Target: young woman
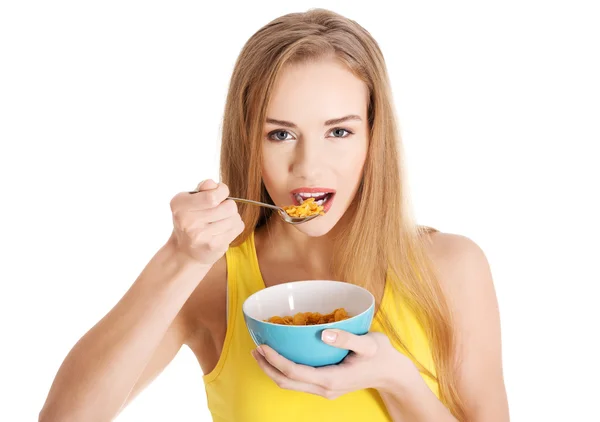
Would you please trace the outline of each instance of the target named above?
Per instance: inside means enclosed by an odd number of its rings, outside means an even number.
[[[280,17],[259,30],[246,44],[235,66],[225,109],[221,153],[222,184],[209,180],[199,183],[196,193],[182,192],[172,199],[174,231],[117,305],[75,345],[60,368],[39,418],[43,421],[109,421],[169,363],[184,343],[193,350],[203,371],[210,411],[217,422],[265,421],[508,421],[508,409],[502,373],[499,317],[490,270],[482,250],[470,239],[418,226],[411,215],[403,182],[399,138],[385,63],[380,49],[369,33],[355,22],[323,9]],[[245,326],[240,305],[251,294],[268,286],[307,278],[341,280],[368,288],[377,299],[377,310],[370,334],[358,337],[342,331],[325,330],[321,340],[352,351],[341,364],[320,369],[294,364],[266,346],[256,348]],[[239,205],[225,198],[231,195],[285,206],[315,196],[326,214],[299,226],[290,226],[264,208]]]

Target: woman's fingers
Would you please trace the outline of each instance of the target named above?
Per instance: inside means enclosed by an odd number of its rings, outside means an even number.
[[[252,353],[262,370],[281,388],[289,390],[299,391],[312,394],[324,396],[326,394],[325,389],[316,385],[294,380],[287,377],[273,366],[259,353],[253,349]]]

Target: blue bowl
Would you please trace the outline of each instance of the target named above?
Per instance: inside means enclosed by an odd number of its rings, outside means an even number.
[[[261,290],[250,296],[243,304],[243,312],[246,324],[250,334],[257,346],[266,344],[288,359],[296,363],[316,367],[336,364],[343,360],[349,351],[328,345],[321,340],[322,331],[329,328],[344,330],[357,335],[362,335],[368,333],[373,318],[375,301],[373,296],[368,290],[349,283],[325,280],[310,280],[285,283]],[[337,322],[306,326],[280,325],[263,321],[273,316],[292,316],[299,312],[316,312],[327,314],[338,308],[345,308],[351,318]]]

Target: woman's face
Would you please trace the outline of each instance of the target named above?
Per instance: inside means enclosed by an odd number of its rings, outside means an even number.
[[[267,111],[267,119],[264,125],[262,175],[266,189],[276,205],[283,206],[300,203],[311,195],[324,207],[325,215],[295,227],[310,236],[320,236],[329,232],[337,223],[351,204],[360,183],[368,145],[368,124],[367,119],[368,87],[342,64],[333,58],[291,65],[283,69],[275,86]]]

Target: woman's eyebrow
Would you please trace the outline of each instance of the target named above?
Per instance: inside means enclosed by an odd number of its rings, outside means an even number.
[[[324,126],[329,126],[339,124],[346,121],[353,120],[362,121],[361,117],[357,115],[348,115],[343,117],[327,120],[324,124]],[[277,125],[290,128],[297,128],[297,125],[295,123],[287,121],[274,119],[266,117],[266,123]]]
[[[324,123],[324,126],[328,126],[335,125],[342,123],[349,120],[353,120],[362,121],[361,117],[357,115],[348,115],[343,117],[329,120]]]

